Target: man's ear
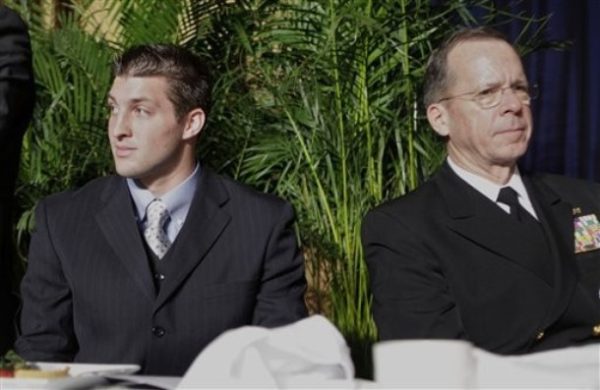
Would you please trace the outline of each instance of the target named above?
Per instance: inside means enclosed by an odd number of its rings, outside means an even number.
[[[195,108],[186,115],[184,131],[183,130],[182,139],[184,140],[188,140],[200,134],[200,133],[204,126],[206,120],[206,116],[204,111],[200,108]]]
[[[449,134],[448,113],[446,108],[443,104],[439,103],[435,103],[427,106],[427,118],[431,126],[437,134],[443,137],[447,137]]]

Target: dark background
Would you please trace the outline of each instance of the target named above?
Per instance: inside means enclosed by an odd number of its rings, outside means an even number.
[[[524,59],[526,70],[531,83],[538,83],[540,90],[540,96],[532,105],[534,120],[534,135],[528,152],[521,161],[521,167],[528,171],[541,171],[561,174],[600,182],[600,0],[530,0],[512,4],[515,10],[521,10],[531,15],[540,16],[551,14],[545,38],[552,40],[566,40],[571,42],[570,47],[562,51],[546,49],[527,55]],[[515,23],[505,31],[510,37],[515,37],[520,27]]]

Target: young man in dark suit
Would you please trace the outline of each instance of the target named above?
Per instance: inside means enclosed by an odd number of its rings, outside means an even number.
[[[195,147],[208,113],[210,93],[209,74],[200,59],[182,48],[166,45],[134,46],[116,61],[114,82],[108,96],[109,117],[108,134],[118,176],[100,178],[75,191],[53,195],[41,201],[36,209],[36,228],[31,240],[28,268],[22,284],[23,307],[21,321],[21,334],[16,343],[17,351],[28,360],[140,364],[144,374],[181,375],[202,349],[223,331],[249,324],[270,327],[291,323],[307,315],[303,297],[306,287],[303,258],[297,245],[291,205],[273,196],[263,194],[216,174],[196,160]]]
[[[600,185],[564,177],[545,175],[532,177],[519,173],[517,161],[526,151],[532,132],[531,100],[536,95],[526,76],[519,55],[503,36],[491,29],[480,28],[460,31],[448,38],[430,58],[425,78],[424,98],[428,120],[433,129],[446,140],[448,159],[437,174],[414,192],[380,206],[368,213],[363,224],[363,241],[373,294],[373,312],[381,340],[415,338],[465,339],[484,349],[503,354],[522,353],[600,341]]]
[[[0,2],[0,168],[0,332],[0,356],[13,345],[14,337],[14,318],[18,300],[13,294],[12,278],[14,274],[13,263],[16,259],[13,242],[13,216],[12,212],[15,208],[14,194],[19,165],[22,139],[31,118],[34,105],[34,86],[30,44],[26,26],[17,13],[5,6]]]

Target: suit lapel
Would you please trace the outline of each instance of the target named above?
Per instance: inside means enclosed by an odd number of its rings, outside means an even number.
[[[550,282],[541,273],[536,260],[530,257],[525,247],[514,244],[522,239],[521,226],[515,227],[500,208],[493,202],[457,176],[446,163],[436,178],[438,186],[447,205],[450,218],[448,222],[449,228],[469,240],[506,259],[526,269],[546,283]]]
[[[178,236],[170,250],[162,261],[172,262],[171,267],[174,275],[164,280],[155,304],[156,311],[173,293],[202,260],[230,221],[230,215],[222,209],[229,199],[227,192],[216,174],[204,167],[195,196],[183,226]]]
[[[155,300],[155,291],[146,253],[144,248],[136,221],[128,189],[125,180],[120,178],[115,178],[107,187],[102,195],[102,199],[106,201],[105,206],[96,215],[96,220],[106,239],[115,254],[119,258],[138,286],[150,300]]]
[[[565,310],[568,305],[577,282],[576,262],[574,256],[574,235],[572,211],[572,206],[568,203],[563,201],[553,190],[540,180],[530,180],[525,177],[524,182],[548,240],[554,263],[554,292],[552,309],[546,317],[546,326],[561,313]]]

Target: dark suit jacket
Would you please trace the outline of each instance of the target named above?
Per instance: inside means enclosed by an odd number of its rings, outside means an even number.
[[[13,323],[16,300],[12,296],[11,276],[12,274],[11,263],[15,257],[12,240],[12,229],[13,225],[12,214],[14,207],[14,194],[20,156],[22,138],[31,117],[34,103],[34,92],[30,45],[26,26],[18,15],[7,7],[0,5],[0,191],[0,350],[0,355],[13,345],[14,337]]]
[[[550,246],[551,256],[547,259],[535,259],[528,255],[524,238],[528,232],[521,231],[503,210],[457,176],[445,165],[435,177],[412,193],[382,205],[367,214],[363,223],[363,241],[374,300],[373,312],[380,339],[431,338],[465,339],[484,349],[500,353],[519,353],[566,346],[588,341],[600,341],[600,250],[574,255],[574,210],[579,215],[596,214],[600,219],[600,185],[557,176],[523,177]],[[551,270],[548,275],[541,265]],[[585,277],[590,283],[580,283]]]
[[[156,295],[148,259],[136,221],[128,189],[124,178],[110,177],[94,180],[78,191],[52,195],[39,203],[36,213],[36,229],[32,237],[26,274],[22,283],[23,304],[20,335],[16,343],[17,352],[28,359],[37,360],[142,364],[145,374],[181,375],[205,346],[225,330],[249,324],[271,327],[293,322],[307,315],[303,297],[306,286],[303,259],[297,245],[291,206],[278,198],[257,192],[203,168],[198,188],[183,227],[163,261],[169,262],[173,272],[167,276]]]

